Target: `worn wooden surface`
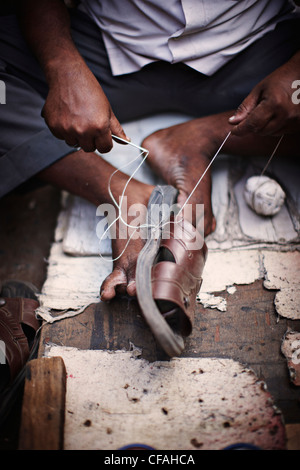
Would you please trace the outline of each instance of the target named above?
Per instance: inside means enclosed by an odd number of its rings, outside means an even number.
[[[46,186],[24,193],[12,193],[1,199],[0,204],[1,217],[0,228],[0,282],[15,279],[33,283],[38,289],[42,288],[47,272],[47,262],[55,228],[57,224],[57,219],[60,209],[61,192],[53,187]],[[18,446],[18,441],[22,402],[22,394],[23,388],[21,387],[16,401],[6,422],[0,430],[0,450],[15,450]]]
[[[252,368],[259,378],[266,381],[269,390],[278,406],[282,411],[286,422],[300,422],[300,391],[290,383],[286,361],[280,351],[282,339],[288,327],[299,328],[300,323],[282,318],[278,319],[273,303],[275,292],[263,288],[261,280],[251,284],[238,286],[235,294],[221,293],[227,299],[227,312],[222,312],[212,309],[206,309],[198,305],[193,333],[186,341],[186,348],[181,357],[208,357],[231,358]],[[124,298],[105,303],[92,304],[81,314],[74,318],[43,326],[39,355],[43,354],[46,342],[83,349],[128,350],[134,346],[142,349],[142,357],[150,361],[168,359],[156,343],[142,317],[136,301]]]
[[[288,370],[285,359],[280,353],[281,339],[287,327],[299,330],[299,322],[278,318],[273,305],[275,292],[262,288],[261,280],[249,285],[238,286],[234,294],[221,293],[227,300],[228,307],[226,312],[198,307],[193,335],[187,341],[184,355],[208,357],[229,357],[250,365],[260,377],[266,380],[269,389],[283,413],[287,423],[300,423],[299,390],[290,383]],[[15,278],[33,282],[41,289],[45,279],[47,260],[56,222],[60,199],[59,193],[47,187],[22,196],[13,195],[1,203],[2,217],[0,230],[1,246],[1,280]],[[72,319],[44,326],[40,350],[41,356],[45,341],[82,348],[107,349],[130,348],[131,343],[143,349],[143,357],[153,360],[165,358],[142,319],[135,302],[122,299],[106,304],[94,304],[87,308],[85,312]],[[15,438],[18,434],[18,420],[10,416],[9,423],[11,429],[2,431],[0,440],[1,448],[15,448]]]
[[[300,424],[288,424],[286,427],[287,443],[288,441],[287,449],[290,450],[299,450],[300,448]]]
[[[5,281],[11,279],[17,279],[33,283],[38,289],[42,288],[47,272],[47,259],[53,238],[53,233],[57,223],[57,216],[60,209],[60,192],[50,187],[46,186],[27,193],[12,193],[0,200],[0,210],[1,214],[0,229],[0,280]]]
[[[22,410],[19,444],[19,450],[63,450],[64,425],[65,405],[66,379],[66,372],[63,360],[59,357],[41,358],[30,361],[27,365]]]

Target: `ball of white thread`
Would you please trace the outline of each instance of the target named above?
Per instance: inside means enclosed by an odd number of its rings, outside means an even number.
[[[258,215],[271,216],[277,214],[280,210],[285,200],[285,194],[280,185],[274,180],[266,176],[252,176],[247,181],[244,190],[244,196],[247,203]]]

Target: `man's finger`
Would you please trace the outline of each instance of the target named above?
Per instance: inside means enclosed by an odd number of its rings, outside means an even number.
[[[113,138],[115,141],[121,144],[126,144],[126,141],[130,143],[130,138],[128,138],[124,130],[118,120],[113,113],[112,113],[110,121],[111,128],[111,132],[114,137]]]
[[[102,133],[97,136],[94,141],[95,143],[95,148],[101,153],[106,153],[110,152],[113,146],[113,143],[111,133],[109,129],[106,133]]]
[[[236,125],[243,121],[257,105],[259,103],[260,91],[257,87],[252,90],[252,91],[243,101],[239,106],[234,114],[234,115],[229,118],[229,123],[235,125]]]
[[[263,134],[265,128],[269,123],[273,119],[274,115],[273,111],[262,101],[253,111],[249,113],[245,119],[235,126],[234,126],[232,130],[232,134],[237,135],[243,135],[251,133]]]
[[[260,135],[265,136],[279,136],[285,133],[285,130],[284,119],[281,118],[277,116],[273,116],[273,118],[268,121],[263,129],[261,130]]]

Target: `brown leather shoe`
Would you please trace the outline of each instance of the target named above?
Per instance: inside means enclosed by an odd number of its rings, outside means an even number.
[[[37,289],[31,284],[25,282],[12,280],[3,284],[0,294],[0,345],[1,363],[0,388],[0,428],[8,420],[17,398],[21,396],[23,383],[25,376],[26,364],[31,358],[35,356],[39,341],[39,328],[40,324],[35,315],[35,311],[39,304],[36,297]]]
[[[167,354],[172,357],[180,354],[184,348],[184,337],[192,333],[196,302],[196,296],[200,289],[202,281],[202,274],[207,255],[207,247],[201,235],[188,221],[171,217],[166,208],[172,206],[176,200],[177,193],[171,186],[157,186],[154,190],[148,204],[148,214],[151,213],[151,220],[148,220],[149,228],[148,238],[145,245],[138,258],[136,274],[137,298],[144,317],[158,342]],[[154,205],[158,206],[156,212],[150,207]]]
[[[35,311],[40,304],[35,298],[11,297],[0,297],[0,329],[1,351],[1,363],[5,362],[9,374],[8,383],[13,381],[26,363],[29,357],[35,336],[40,324],[35,315]],[[10,294],[15,290],[15,283],[12,287],[8,282],[2,290],[3,293]],[[28,296],[34,297],[34,291],[24,284]],[[19,282],[18,287],[23,283]]]

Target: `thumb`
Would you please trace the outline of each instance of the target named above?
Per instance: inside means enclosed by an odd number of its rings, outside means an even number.
[[[235,125],[239,124],[240,123],[247,118],[247,117],[254,109],[257,105],[259,100],[260,92],[258,88],[254,88],[251,92],[243,101],[239,106],[235,112],[229,119],[229,123]]]
[[[123,144],[127,144],[124,141],[130,142],[131,139],[127,136],[123,128],[116,117],[115,117],[114,113],[112,113],[110,121],[110,127],[113,139],[117,142]]]

